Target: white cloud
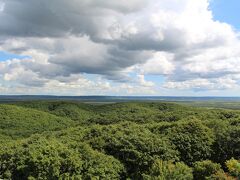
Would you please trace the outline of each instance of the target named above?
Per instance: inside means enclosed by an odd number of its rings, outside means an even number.
[[[118,87],[119,89],[118,88],[118,93],[120,94],[127,95],[125,94],[132,95],[152,95],[156,94],[156,89],[152,88],[153,87],[141,86],[136,86],[124,83],[122,84]]]
[[[141,69],[142,73],[146,74],[161,75],[167,75],[171,74],[174,70],[175,69],[174,65],[172,61],[174,58],[173,54],[166,53],[160,52],[158,52],[154,54],[153,58],[150,59],[144,64],[139,67]]]
[[[183,90],[192,89],[196,91],[209,90],[221,90],[228,89],[239,88],[239,86],[236,81],[230,78],[226,77],[222,78],[214,79],[209,79],[197,78],[195,79],[178,82],[171,81],[164,84],[163,88],[176,89]]]
[[[226,89],[237,87],[240,74],[240,47],[239,32],[235,31],[231,25],[214,20],[209,5],[209,0],[142,0],[104,1],[84,0],[80,1],[74,0],[70,1],[66,0],[39,1],[35,0],[24,1],[12,0],[2,0],[0,4],[0,50],[30,56],[23,60],[12,59],[5,62],[0,62],[0,79],[14,86],[14,84],[22,89],[26,87],[33,90],[40,86],[44,88],[60,89],[64,92],[78,93],[91,92],[98,92],[106,93],[112,91],[112,84],[119,83],[117,87],[121,90],[128,89],[125,93],[156,93],[154,82],[144,80],[148,75],[165,76],[166,81],[163,87],[173,89],[191,89],[195,90]],[[89,74],[98,76],[97,82],[93,82],[87,78]],[[141,74],[134,78],[128,73]]]
[[[140,74],[137,76],[139,80],[138,80],[140,85],[146,87],[153,87],[154,85],[154,83],[150,81],[146,81],[145,78],[146,77],[142,74]]]

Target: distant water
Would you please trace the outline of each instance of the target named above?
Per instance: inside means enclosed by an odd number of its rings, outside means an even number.
[[[228,102],[239,101],[240,103],[240,97],[188,97],[160,96],[55,96],[35,95],[30,95],[24,96],[26,95],[19,95],[15,96],[9,95],[11,96],[0,95],[0,101],[4,102],[11,101],[20,101],[41,100],[66,100],[73,101],[94,102],[114,102],[135,101],[182,101],[180,102],[189,101],[217,101],[222,102],[220,101]]]

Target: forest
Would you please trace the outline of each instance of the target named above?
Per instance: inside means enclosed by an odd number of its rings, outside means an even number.
[[[39,179],[44,180],[71,179],[82,180],[126,180],[236,180],[240,179],[240,110],[233,110],[221,108],[198,107],[168,102],[125,102],[102,104],[89,104],[71,101],[25,101],[21,102],[0,103],[0,179],[29,180]]]

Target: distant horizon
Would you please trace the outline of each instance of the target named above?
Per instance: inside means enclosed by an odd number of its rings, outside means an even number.
[[[3,96],[41,96],[64,97],[191,97],[195,98],[193,97],[199,98],[197,97],[201,98],[202,97],[202,98],[206,97],[227,98],[240,98],[240,96],[190,96],[185,95],[181,96],[169,95],[93,95],[95,94],[91,95],[63,95],[51,94],[53,95],[49,94],[50,95],[46,94],[7,94],[5,95],[0,95],[0,97]]]
[[[91,102],[118,102],[139,101],[147,101],[151,102],[158,101],[179,102],[192,102],[196,101],[203,102],[209,101],[209,102],[213,101],[214,102],[240,102],[240,97],[226,96],[194,96],[142,96],[118,96],[96,95],[92,95],[70,96],[48,95],[0,95],[0,102],[15,101],[29,101],[33,100],[33,101],[37,100],[42,101],[46,100],[46,101],[50,100],[51,101],[70,101]]]

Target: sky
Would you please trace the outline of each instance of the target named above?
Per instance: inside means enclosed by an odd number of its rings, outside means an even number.
[[[215,19],[224,22],[225,22],[232,25],[236,30],[240,30],[240,22],[239,15],[240,1],[234,0],[227,0],[229,1],[223,0],[212,0],[210,4],[210,8],[212,9],[213,13],[214,20]]]
[[[125,0],[118,1],[96,0],[29,0],[25,1],[13,0],[0,0],[0,94],[5,95],[19,94],[38,95],[123,95],[176,96],[240,96],[240,29],[239,16],[240,2],[236,0]]]

